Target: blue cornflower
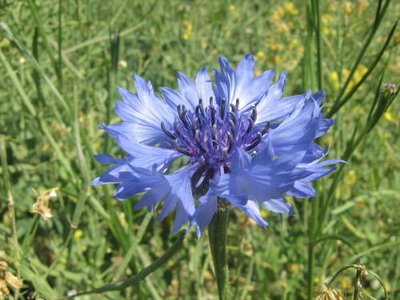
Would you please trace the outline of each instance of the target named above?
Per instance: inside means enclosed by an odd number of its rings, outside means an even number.
[[[105,154],[94,156],[101,163],[115,165],[93,181],[94,185],[118,183],[115,195],[118,200],[124,200],[138,193],[145,193],[135,205],[136,210],[146,206],[150,212],[159,202],[164,201],[160,220],[175,209],[175,222],[172,232],[178,231],[187,221],[196,226],[199,237],[211,220],[218,207],[218,199],[223,198],[231,204],[239,208],[263,227],[269,225],[260,215],[260,204],[273,212],[292,215],[294,211],[283,195],[301,198],[315,197],[316,193],[310,182],[329,174],[336,169],[325,167],[342,161],[338,160],[321,161],[328,154],[314,140],[325,133],[335,121],[322,118],[321,105],[324,95],[323,90],[314,94],[309,91],[304,94],[282,98],[287,74],[282,72],[277,82],[271,86],[275,70],[269,70],[254,78],[254,57],[248,53],[234,71],[226,57],[219,57],[220,70],[215,69],[215,83],[212,82],[206,68],[200,69],[194,82],[184,74],[178,72],[179,92],[167,87],[161,88],[162,97],[155,93],[150,83],[135,75],[136,95],[120,87],[123,102],[117,102],[115,111],[124,122],[117,124],[99,126],[116,139],[117,143],[128,155],[121,160]],[[181,159],[180,164],[172,164],[177,159]]]

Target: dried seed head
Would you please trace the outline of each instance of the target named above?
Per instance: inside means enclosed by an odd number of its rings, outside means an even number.
[[[56,190],[59,188],[54,188],[46,190],[40,193],[40,194],[37,198],[30,211],[31,213],[35,213],[40,214],[43,219],[47,220],[53,217],[52,213],[51,215],[51,210],[49,206],[49,200],[56,197]]]
[[[7,285],[10,286],[15,289],[20,289],[22,287],[23,283],[23,281],[14,275],[8,272],[6,272],[4,277]]]
[[[5,281],[1,278],[0,279],[0,300],[3,299],[4,294],[6,296],[10,294],[9,289],[8,289]]]
[[[320,287],[317,289],[316,294],[316,300],[343,300],[345,299],[343,293],[340,291],[342,290],[335,290],[331,288],[328,284],[324,283],[322,283]]]
[[[8,266],[8,264],[4,261],[0,261],[0,272],[2,272],[6,270]]]
[[[393,83],[384,83],[381,87],[381,91],[382,93],[395,94],[397,89],[395,84]]]

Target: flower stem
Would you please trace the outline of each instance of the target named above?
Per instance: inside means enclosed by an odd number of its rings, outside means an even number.
[[[209,238],[210,246],[214,264],[215,271],[215,275],[217,283],[219,294],[219,300],[227,300],[231,299],[231,291],[229,277],[229,271],[227,263],[226,246],[226,234],[228,225],[229,215],[229,205],[224,199],[218,198],[218,208],[209,226]]]

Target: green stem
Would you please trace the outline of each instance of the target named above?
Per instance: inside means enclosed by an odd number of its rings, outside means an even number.
[[[353,300],[357,300],[359,299],[359,295],[361,283],[360,281],[362,273],[363,270],[360,268],[358,268],[356,274],[356,279],[353,297]]]
[[[229,277],[229,271],[227,263],[226,246],[226,234],[228,225],[229,215],[229,205],[224,199],[218,198],[218,207],[217,211],[212,220],[209,226],[209,239],[210,245],[215,271],[215,275],[217,283],[219,294],[219,300],[227,300],[231,299],[231,291]]]

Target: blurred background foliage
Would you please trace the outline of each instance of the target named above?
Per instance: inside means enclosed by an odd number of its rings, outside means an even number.
[[[93,154],[109,153],[121,158],[124,154],[97,126],[102,123],[115,123],[119,121],[113,110],[115,101],[119,99],[117,85],[134,90],[132,75],[136,73],[151,81],[155,87],[168,86],[177,87],[175,77],[178,70],[193,77],[202,66],[217,67],[218,55],[227,56],[234,65],[247,53],[253,53],[257,59],[256,73],[272,68],[290,73],[285,95],[300,94],[309,88],[326,90],[325,110],[338,122],[319,143],[331,148],[330,158],[342,158],[356,128],[363,127],[371,110],[380,82],[400,84],[400,31],[396,29],[383,55],[378,55],[400,13],[400,2],[392,1],[360,63],[352,69],[374,23],[377,7],[391,1],[356,0],[352,1],[320,1],[317,17],[312,9],[316,1],[205,1],[166,1],[2,0],[0,4],[0,82],[0,133],[1,137],[0,244],[8,272],[23,280],[23,287],[10,285],[12,297],[52,299],[120,280],[138,272],[165,252],[175,239],[170,235],[172,216],[161,223],[144,210],[133,211],[134,198],[119,204],[112,196],[113,187],[91,187],[89,182],[105,168],[93,161]],[[382,277],[393,300],[400,297],[399,209],[400,157],[399,102],[380,112],[378,125],[362,139],[340,174],[337,187],[328,195],[334,176],[318,183],[319,198],[306,200],[289,199],[296,207],[296,217],[289,218],[262,212],[271,225],[264,231],[237,210],[232,213],[229,235],[229,262],[235,299],[302,299],[307,297],[307,280],[316,286],[345,264],[361,262]],[[179,252],[163,267],[135,286],[122,291],[78,297],[85,299],[215,299],[216,292],[207,237],[198,239],[190,232]],[[348,271],[337,278],[333,285],[349,296],[352,292],[354,272]],[[316,235],[309,235],[316,223],[310,224],[310,218],[319,218],[313,203],[329,203],[326,221],[322,220]],[[379,299],[384,295],[376,279],[367,277],[364,281],[365,291]],[[349,92],[363,81],[348,101],[333,114],[338,95]],[[319,19],[320,61],[313,38],[313,21]],[[312,243],[312,273],[310,273],[310,239]],[[46,207],[46,201],[50,201],[51,213]],[[350,74],[348,86],[342,89]],[[41,202],[32,208],[38,198]]]

